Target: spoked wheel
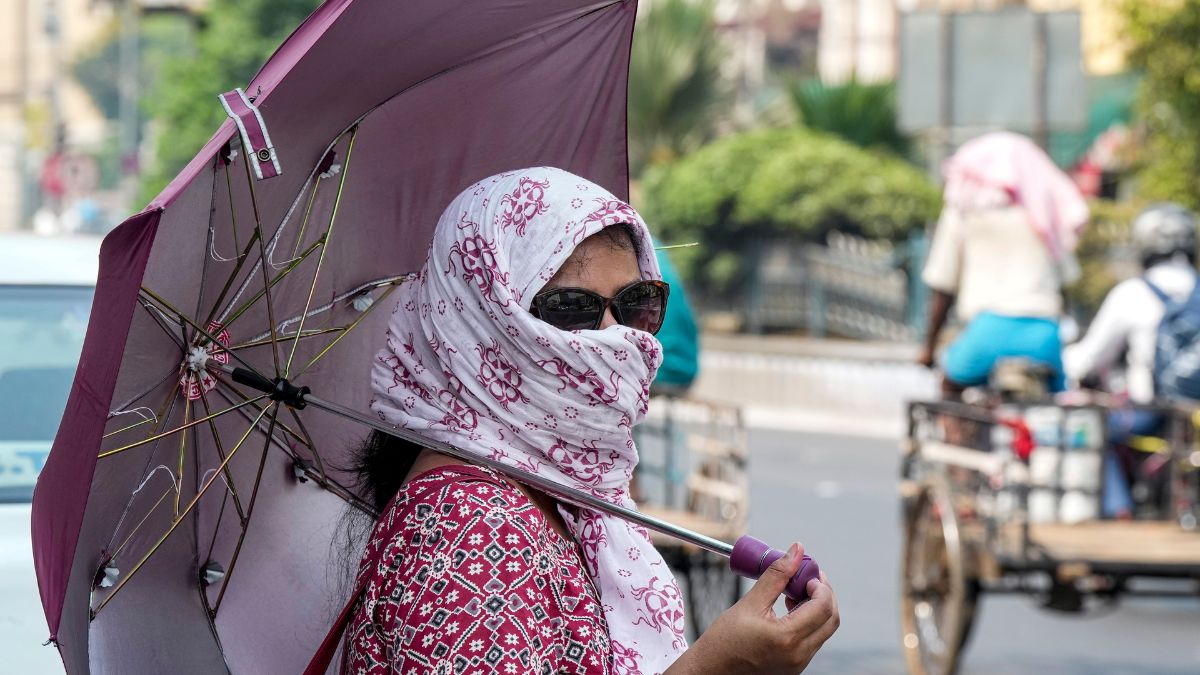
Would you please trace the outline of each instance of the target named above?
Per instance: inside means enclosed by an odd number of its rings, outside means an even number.
[[[916,499],[907,521],[903,549],[901,615],[904,649],[909,672],[915,675],[951,675],[956,672],[959,657],[972,623],[975,611],[974,590],[966,577],[964,547],[949,492],[943,482],[935,481],[925,485]]]
[[[694,636],[699,637],[718,616],[738,600],[740,596],[740,578],[734,574],[725,558],[706,551],[698,551],[687,555],[684,572],[687,594],[687,618]]]

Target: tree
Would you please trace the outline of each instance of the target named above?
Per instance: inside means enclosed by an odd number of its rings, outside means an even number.
[[[678,250],[676,259],[688,280],[706,293],[727,296],[735,291],[750,271],[755,246],[778,240],[816,241],[832,230],[897,241],[935,219],[941,207],[940,192],[920,170],[889,154],[861,149],[833,136],[805,129],[786,129],[744,133],[722,138],[671,164],[648,171],[644,183],[644,213],[661,240],[669,244],[699,242],[702,246]]]
[[[852,80],[843,84],[827,85],[815,79],[791,85],[789,92],[802,124],[806,127],[836,135],[860,147],[884,149],[901,156],[907,156],[910,150],[909,139],[898,129],[895,88],[892,83],[865,84]]]
[[[1127,36],[1131,42],[1130,63],[1144,74],[1139,90],[1136,110],[1144,132],[1144,142],[1137,167],[1138,191],[1147,199],[1178,201],[1194,209],[1200,208],[1200,61],[1197,46],[1200,42],[1200,0],[1180,0],[1173,2],[1150,2],[1127,0],[1124,5]]]
[[[711,137],[714,125],[714,111],[725,98],[720,72],[723,55],[713,24],[711,0],[655,0],[648,4],[637,21],[632,49],[629,79],[629,143],[631,175],[639,176],[647,165],[667,162],[693,149]]]
[[[245,87],[256,72],[282,42],[318,4],[318,0],[212,0],[205,11],[193,49],[184,49],[164,64],[156,96],[146,103],[159,133],[154,155],[154,164],[143,174],[141,195],[144,202],[153,198],[205,143],[226,117],[217,99],[218,95],[235,87]]]

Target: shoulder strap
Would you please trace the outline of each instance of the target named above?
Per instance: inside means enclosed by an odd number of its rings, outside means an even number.
[[[357,585],[349,601],[342,610],[304,671],[304,675],[325,675],[337,652],[345,632],[354,613],[355,608],[359,599],[365,590],[370,577],[364,574],[362,579]],[[377,558],[368,562],[373,566],[377,564]]]
[[[1161,301],[1166,305],[1170,305],[1172,301],[1171,297],[1160,288],[1149,280],[1147,276],[1143,275],[1141,278],[1144,283],[1154,294]]]
[[[303,675],[325,675],[336,654],[351,620],[354,614],[354,610],[370,579],[370,574],[363,574],[361,579],[357,584],[347,603],[339,614],[305,670]],[[449,478],[451,480],[458,480],[464,477],[492,481],[498,480],[493,474],[480,467],[469,465],[455,465],[451,467],[440,467],[434,471],[443,470],[449,468],[462,475]],[[366,569],[377,567],[383,554],[387,547],[382,545],[365,563]],[[384,513],[393,507],[390,503]]]

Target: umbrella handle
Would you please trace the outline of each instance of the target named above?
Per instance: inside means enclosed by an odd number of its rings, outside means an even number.
[[[729,559],[730,569],[739,576],[751,579],[758,579],[772,563],[785,555],[783,551],[772,548],[764,542],[745,534],[736,541]],[[819,578],[820,570],[818,564],[809,555],[804,555],[800,569],[788,582],[785,593],[788,597],[799,602],[808,600],[807,584],[811,580]]]

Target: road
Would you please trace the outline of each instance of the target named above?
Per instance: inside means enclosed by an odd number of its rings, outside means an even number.
[[[898,460],[895,441],[756,429],[750,435],[751,533],[781,547],[799,538],[827,572],[839,598],[843,626],[815,661],[809,672],[874,675],[905,673],[899,642],[898,595],[900,533],[896,484]],[[985,597],[961,675],[1195,675],[1200,672],[1200,600],[1129,600],[1104,616],[1067,616],[1039,610],[1029,598]]]

